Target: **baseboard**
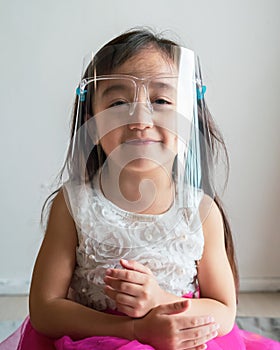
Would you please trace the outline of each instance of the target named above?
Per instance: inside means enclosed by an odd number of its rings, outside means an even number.
[[[25,280],[15,279],[14,280],[10,279],[0,279],[0,295],[27,295],[29,292],[30,286],[30,282],[29,280]]]
[[[247,277],[245,278],[240,278],[240,291],[247,292],[279,292],[280,290],[280,277],[264,278]]]

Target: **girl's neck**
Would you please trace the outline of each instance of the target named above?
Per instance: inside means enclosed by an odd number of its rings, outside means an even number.
[[[168,210],[172,204],[174,199],[174,184],[171,175],[168,175],[166,171],[159,167],[148,172],[136,171],[124,169],[120,172],[116,171],[116,169],[112,167],[106,167],[102,172],[100,178],[100,186],[106,198],[122,209],[132,212],[146,214],[161,214]]]

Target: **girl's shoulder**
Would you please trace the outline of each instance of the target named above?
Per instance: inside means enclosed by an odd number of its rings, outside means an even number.
[[[67,217],[70,213],[68,202],[68,198],[67,193],[64,188],[65,187],[61,187],[57,192],[53,199],[51,204],[50,215],[56,213],[54,214],[59,214],[63,216],[61,217]]]
[[[67,194],[63,187],[58,190],[58,191],[53,200],[51,204],[46,231],[46,236],[60,237],[64,232],[69,238],[73,232],[73,240],[76,235],[76,230],[74,220],[71,211],[71,209],[68,203]]]
[[[204,194],[201,200],[199,208],[200,219],[202,224],[204,236],[205,240],[209,240],[224,239],[224,231],[222,214],[219,208],[214,199],[209,196]]]

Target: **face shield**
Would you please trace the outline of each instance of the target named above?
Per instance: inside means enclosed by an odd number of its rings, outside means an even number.
[[[98,183],[104,196],[118,198],[118,206],[124,210],[138,214],[144,213],[152,204],[161,188],[150,174],[159,172],[163,178],[167,177],[174,186],[174,200],[177,209],[186,213],[192,230],[198,229],[209,211],[214,194],[213,175],[213,154],[209,127],[204,108],[204,89],[199,62],[193,51],[174,45],[165,45],[161,48],[143,49],[130,53],[124,44],[102,48],[96,55],[91,55],[85,60],[82,78],[77,90],[71,142],[64,171],[65,193],[73,218],[77,222],[75,208],[79,207],[78,199],[81,192],[86,191],[90,205],[92,192]],[[120,184],[123,174],[132,174],[137,182],[141,173],[138,199],[132,200],[123,194]],[[197,217],[204,194],[208,195],[207,208],[198,221],[191,218]]]

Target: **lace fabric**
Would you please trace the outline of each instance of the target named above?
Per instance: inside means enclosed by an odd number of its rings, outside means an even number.
[[[195,278],[197,274],[196,262],[200,260],[203,252],[204,240],[198,212],[197,205],[192,209],[187,210],[180,208],[176,200],[167,212],[158,215],[140,214],[124,211],[105,198],[99,187],[98,181],[94,181],[94,186],[75,186],[71,185],[71,189],[65,185],[73,216],[76,224],[79,244],[76,250],[77,263],[72,280],[68,298],[98,310],[115,309],[115,302],[106,296],[103,291],[105,285],[103,279],[108,268],[121,268],[119,261],[123,258],[129,260],[135,260],[149,267],[155,276],[161,288],[173,294],[180,296],[196,291]]]

